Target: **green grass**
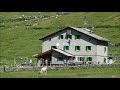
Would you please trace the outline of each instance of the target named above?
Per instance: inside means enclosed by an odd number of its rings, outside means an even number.
[[[111,66],[113,67],[108,67],[92,68],[86,68],[70,69],[66,69],[58,70],[52,69],[48,69],[48,73],[45,75],[46,74],[42,75],[44,74],[39,74],[39,71],[37,70],[21,71],[9,72],[4,72],[0,73],[1,75],[0,77],[3,78],[120,78],[120,67],[118,66]]]
[[[53,17],[48,19],[40,18],[30,18],[29,20],[25,21],[25,17],[41,16],[43,15],[48,16],[52,16],[57,14],[57,12],[40,12],[42,13],[36,12],[0,12],[0,20],[3,20],[3,22],[0,21],[0,63],[1,61],[4,65],[6,61],[7,58],[11,64],[12,63],[15,56],[27,57],[32,58],[33,55],[37,53],[40,53],[42,48],[41,47],[42,42],[38,40],[41,38],[47,35],[57,31],[61,28],[68,26],[83,27],[83,17],[86,16],[87,16],[87,23],[89,28],[91,27],[92,23],[92,21],[95,27],[95,33],[110,40],[113,43],[120,43],[120,34],[119,36],[120,30],[120,22],[119,17],[120,19],[120,13],[118,12],[76,12],[72,12],[66,15],[56,18]],[[116,47],[119,49],[117,51],[115,47],[110,47],[110,53],[112,53],[114,55],[120,56],[120,47]],[[26,25],[31,25],[31,27],[27,29],[26,30]],[[102,28],[106,26],[108,26],[111,28]],[[14,20],[11,22],[9,21]],[[23,18],[18,18],[21,17]]]

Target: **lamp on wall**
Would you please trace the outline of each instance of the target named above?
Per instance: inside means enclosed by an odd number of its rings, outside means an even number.
[[[58,48],[60,44],[58,43],[56,43],[57,48]]]

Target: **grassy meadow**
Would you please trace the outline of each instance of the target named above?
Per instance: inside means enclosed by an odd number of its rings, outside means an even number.
[[[40,53],[42,48],[41,46],[42,42],[39,39],[47,35],[57,31],[62,28],[67,27],[65,26],[83,27],[84,23],[83,18],[85,15],[87,18],[87,25],[90,30],[93,23],[94,29],[94,33],[95,33],[110,40],[112,44],[113,43],[120,43],[120,12],[71,12],[67,13],[67,12],[63,15],[59,16],[61,12],[0,12],[0,61],[1,65],[5,64],[7,59],[10,63],[14,63],[13,62],[14,57],[19,57],[17,56],[26,57],[32,58],[33,55],[37,53]],[[120,56],[120,46],[116,47],[109,47],[109,52],[113,54],[115,56]]]
[[[1,75],[0,76],[2,78],[120,78],[120,67],[116,66],[111,66],[113,67],[107,67],[91,68],[81,68],[65,69],[60,69],[62,70],[58,69],[48,69],[48,73],[46,74],[39,74],[39,70],[33,70],[25,71],[27,70],[23,71],[7,72],[0,72]]]

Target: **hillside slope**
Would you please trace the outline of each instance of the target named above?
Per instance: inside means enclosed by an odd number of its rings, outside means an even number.
[[[12,62],[13,62],[14,57],[19,56],[23,57],[27,57],[32,58],[32,55],[36,54],[41,52],[41,41],[39,41],[39,38],[43,37],[60,29],[65,27],[66,26],[83,27],[84,23],[83,18],[85,15],[87,18],[87,26],[90,30],[92,25],[94,26],[94,33],[98,34],[99,35],[108,39],[114,44],[114,43],[118,45],[117,47],[109,47],[109,52],[116,56],[120,56],[120,46],[117,44],[120,44],[120,13],[118,12],[0,12],[0,59],[3,64],[6,60],[7,59]]]

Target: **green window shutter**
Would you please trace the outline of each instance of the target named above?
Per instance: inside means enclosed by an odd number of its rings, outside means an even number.
[[[52,50],[52,45],[51,48]]]
[[[64,47],[64,51],[66,49],[65,45]]]
[[[69,46],[64,46],[64,50],[69,50],[70,49]]]
[[[63,39],[63,35],[59,35],[58,38],[59,39]]]
[[[78,62],[79,61],[79,57],[77,57]]]
[[[104,63],[106,63],[106,58],[104,58]]]
[[[80,35],[76,35],[75,38],[76,39],[80,39]]]
[[[67,36],[66,34],[65,39],[67,39],[68,35]]]
[[[89,61],[89,57],[87,57],[87,61]]]
[[[104,47],[104,52],[106,52],[106,47]]]
[[[69,47],[68,45],[68,49],[69,51]]]
[[[90,45],[90,50],[92,50],[92,47]]]
[[[84,62],[84,57],[82,57],[82,61]]]
[[[75,37],[75,41],[77,37],[77,36],[76,34]]]
[[[92,61],[92,57],[87,57],[87,61]]]
[[[86,46],[86,52],[88,47],[89,46]]]
[[[59,61],[63,61],[63,58],[61,57],[57,57],[58,62]]]
[[[59,34],[58,39],[60,39],[60,35]]]
[[[67,39],[67,35],[65,35],[65,39]]]
[[[80,39],[80,35],[77,35],[77,39]]]
[[[72,35],[70,35],[70,39],[72,39]]]
[[[75,45],[75,50],[76,52],[76,48],[77,48]]]
[[[64,46],[64,50],[66,50],[66,46]]]
[[[79,40],[81,38],[80,34],[79,36]]]

